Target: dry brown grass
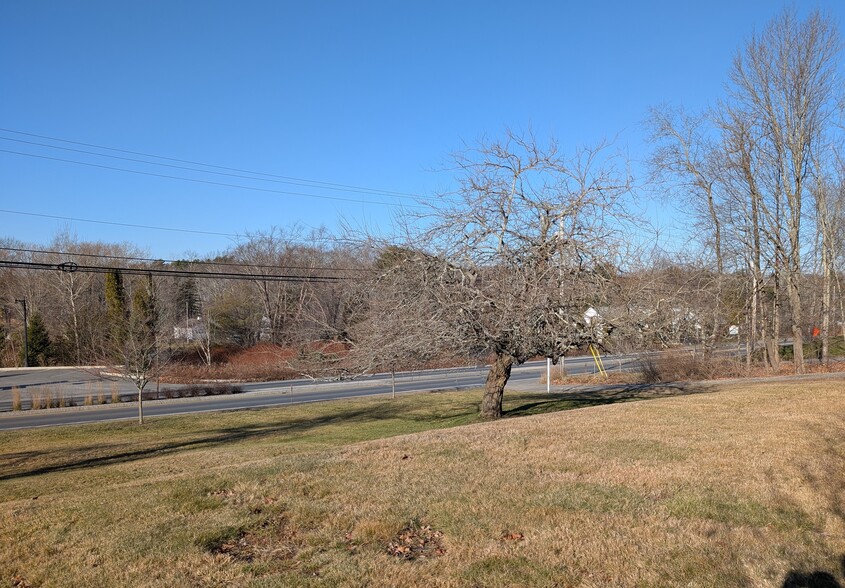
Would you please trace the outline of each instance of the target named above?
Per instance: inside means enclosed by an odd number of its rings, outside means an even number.
[[[588,374],[566,375],[552,372],[552,384],[555,385],[578,386],[578,385],[635,384],[643,383],[641,375],[636,372],[627,372],[609,371],[604,374],[598,373]],[[542,374],[539,380],[541,385],[546,385],[546,374]]]
[[[454,393],[340,403],[266,411],[159,420],[144,428],[123,424],[0,434],[0,582],[22,577],[32,585],[227,586],[780,586],[788,575],[828,573],[841,580],[840,559],[845,552],[845,406],[842,380],[677,389],[682,395],[380,438],[389,435],[472,422],[478,393]],[[565,396],[511,395],[507,408],[510,415],[528,413],[544,401],[565,403]],[[426,558],[405,557],[428,546]]]

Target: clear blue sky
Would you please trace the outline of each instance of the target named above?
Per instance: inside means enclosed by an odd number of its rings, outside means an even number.
[[[403,193],[430,194],[447,185],[449,178],[432,170],[442,167],[448,153],[484,134],[495,136],[506,126],[555,135],[565,147],[611,139],[636,162],[646,154],[641,123],[649,106],[669,101],[696,110],[720,97],[732,56],[745,39],[785,7],[794,6],[801,15],[817,7],[845,22],[845,2],[834,0],[790,3],[773,0],[542,2],[274,2],[161,1],[123,2],[6,0],[0,3],[0,128],[220,166]],[[388,206],[202,184],[52,160],[43,157],[266,189],[369,201],[402,201],[384,196],[204,174],[28,144],[21,140],[89,151],[93,148],[0,131],[0,209],[30,213],[233,234],[291,225],[337,227],[339,219],[385,231],[389,224]],[[156,257],[173,258],[190,251],[206,254],[231,246],[233,237],[109,226],[0,212],[1,236],[46,244],[59,229],[68,228],[82,240],[131,241]],[[672,224],[672,210],[651,207],[654,222]],[[138,158],[130,154],[97,150],[114,156]],[[34,154],[43,158],[26,157],[4,151]]]

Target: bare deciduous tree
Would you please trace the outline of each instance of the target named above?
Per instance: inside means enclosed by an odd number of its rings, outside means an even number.
[[[789,303],[795,362],[797,371],[804,372],[803,352],[802,255],[805,245],[802,241],[802,221],[806,212],[805,201],[814,182],[823,177],[818,165],[823,161],[837,99],[836,65],[840,46],[838,31],[820,12],[814,12],[805,20],[799,21],[793,12],[787,11],[772,21],[759,35],[755,35],[735,57],[731,74],[731,99],[743,114],[757,150],[758,172],[756,182],[762,193],[761,208],[772,220],[772,231],[783,244],[784,278]]]
[[[520,135],[509,131],[501,141],[482,141],[478,147],[456,154],[457,189],[432,203],[428,212],[411,220],[424,230],[411,236],[392,262],[383,263],[373,282],[372,298],[380,311],[380,327],[394,336],[387,358],[412,348],[424,355],[446,348],[468,354],[494,354],[480,411],[485,418],[501,417],[503,394],[513,366],[536,356],[558,358],[574,347],[598,341],[597,324],[584,317],[587,308],[603,304],[607,275],[601,269],[613,258],[615,237],[622,225],[621,198],[628,190],[628,176],[619,169],[605,146],[579,150],[571,157],[563,157],[555,140],[542,146],[532,134]]]
[[[143,391],[149,383],[160,375],[166,365],[165,348],[164,343],[169,335],[159,329],[155,284],[151,275],[134,286],[131,309],[127,318],[127,324],[120,337],[112,338],[110,348],[110,358],[114,360],[122,376],[132,381],[137,390],[139,423],[143,425]]]
[[[255,276],[252,281],[263,307],[265,316],[269,322],[269,340],[277,344],[298,342],[302,337],[302,333],[297,331],[302,327],[307,307],[313,300],[314,292],[308,279],[313,273],[312,269],[322,261],[319,249],[303,244],[303,237],[297,227],[286,231],[274,227],[269,232],[250,235],[248,239],[233,250],[230,255]],[[283,282],[272,278],[281,272],[304,278]]]
[[[711,137],[712,128],[708,117],[687,115],[682,109],[662,108],[651,108],[648,122],[655,148],[649,161],[653,178],[666,186],[671,195],[689,204],[692,220],[697,229],[696,235],[703,236],[704,244],[712,249],[715,262],[712,284],[712,288],[708,288],[712,301],[712,316],[708,339],[711,349],[725,326],[722,304],[725,270],[723,235],[723,209],[720,190],[721,180],[720,150]]]

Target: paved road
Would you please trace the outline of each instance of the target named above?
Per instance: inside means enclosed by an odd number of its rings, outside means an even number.
[[[265,407],[355,397],[390,394],[392,389],[390,374],[378,374],[368,377],[344,382],[318,382],[303,380],[243,384],[244,394],[145,402],[145,417]],[[91,371],[67,369],[42,370],[6,370],[0,374],[0,411],[0,430],[107,421],[137,418],[137,403],[129,403],[88,406],[67,409],[11,411],[11,387],[25,385],[24,390],[30,387],[44,386],[46,381],[57,390],[80,391],[74,387],[81,386],[85,395],[85,387],[97,382]],[[463,389],[482,386],[488,372],[486,366],[396,373],[396,393],[406,393],[448,389]],[[544,389],[539,379],[545,371],[545,362],[529,362],[513,369],[508,388],[529,388]],[[637,355],[608,356],[604,359],[606,370],[631,369],[637,362]],[[592,373],[595,369],[591,357],[567,359],[565,365],[568,374]]]
[[[108,399],[115,392],[121,395],[129,395],[136,391],[133,383],[123,378],[103,375],[101,368],[92,367],[86,368],[58,368],[15,368],[0,369],[0,411],[11,410],[12,389],[17,389],[22,399],[24,407],[28,406],[33,395],[45,396],[49,394],[57,400],[61,394],[66,399],[81,405],[87,395],[95,399],[101,395]]]

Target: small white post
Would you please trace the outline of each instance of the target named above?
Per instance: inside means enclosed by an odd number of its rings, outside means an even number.
[[[547,393],[550,393],[551,379],[551,358],[547,356]]]
[[[392,368],[391,373],[392,396],[392,400],[396,398],[396,394],[395,373],[395,368]]]

